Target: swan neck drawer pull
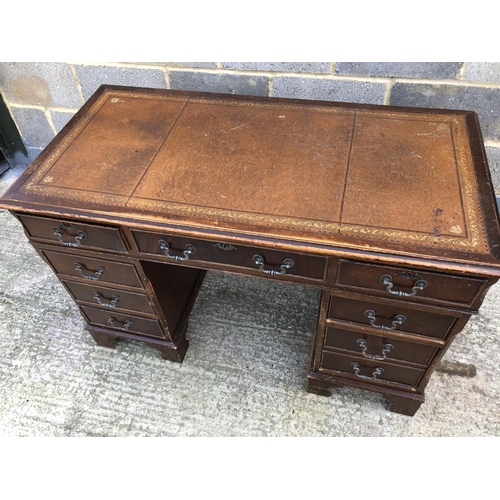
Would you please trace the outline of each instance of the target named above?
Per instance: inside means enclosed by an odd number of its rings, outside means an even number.
[[[114,318],[108,315],[107,320],[108,324],[112,325],[111,326],[120,330],[127,330],[134,324],[129,320],[124,321],[126,322],[120,322]]]
[[[367,344],[365,340],[363,339],[357,339],[356,343],[362,348],[362,355],[366,358],[374,360],[383,360],[387,357],[385,356],[395,348],[392,344],[385,344],[382,349],[381,354],[381,355],[368,354],[367,351]]]
[[[284,259],[280,267],[280,271],[273,269],[264,269],[265,263],[264,257],[257,254],[253,256],[253,260],[254,264],[258,266],[260,271],[270,275],[281,275],[286,274],[286,271],[294,266],[294,261],[288,258]]]
[[[180,261],[184,261],[189,260],[190,256],[196,252],[196,248],[191,244],[187,244],[185,250],[183,251],[183,255],[170,255],[170,248],[168,244],[165,240],[159,240],[158,243],[160,249],[161,249],[165,256],[174,260]]]
[[[84,271],[92,273],[92,271],[88,270],[83,264],[79,263],[75,263],[74,266],[76,270],[80,273],[81,277],[86,279],[98,281],[100,279],[101,275],[105,273],[105,269],[101,267],[98,267],[96,271],[91,274],[85,274]]]
[[[112,308],[112,307],[116,307],[116,305],[120,299],[120,297],[118,296],[113,296],[112,299],[107,299],[101,294],[97,292],[93,292],[93,298],[96,300],[99,305]]]
[[[356,377],[367,380],[374,380],[380,375],[384,372],[383,368],[379,367],[376,368],[373,372],[372,376],[368,376],[362,375],[359,374],[360,368],[358,363],[351,363],[351,367],[352,367],[356,376]]]
[[[396,330],[396,328],[406,321],[406,317],[403,315],[397,315],[395,316],[391,327],[380,325],[375,325],[376,315],[375,311],[371,310],[367,310],[363,313],[369,320],[372,327],[383,330]]]
[[[412,293],[405,292],[398,290],[392,290],[393,286],[392,277],[389,275],[383,275],[380,279],[381,283],[386,287],[386,291],[396,296],[401,297],[407,297],[416,296],[418,292],[424,290],[427,286],[427,281],[420,279],[416,281],[412,289]]]
[[[53,233],[63,245],[70,247],[78,247],[81,245],[81,241],[87,239],[87,235],[84,231],[79,229],[79,227],[73,224],[69,224],[63,223],[65,224],[61,224],[62,228],[61,227],[53,226]],[[76,231],[78,235],[74,236],[75,242],[69,241],[64,241],[64,235],[67,234],[67,230]]]

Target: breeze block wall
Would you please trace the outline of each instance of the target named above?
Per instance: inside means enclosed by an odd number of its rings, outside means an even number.
[[[478,112],[496,193],[500,197],[500,63],[455,62],[409,63],[369,62],[166,62],[144,63],[0,63],[0,89],[25,142],[32,160],[101,84],[109,84],[254,95],[393,105],[472,110]]]

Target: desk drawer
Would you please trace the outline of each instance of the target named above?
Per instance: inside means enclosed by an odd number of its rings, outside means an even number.
[[[154,337],[159,337],[164,338],[161,328],[158,321],[120,313],[113,311],[108,311],[84,306],[80,306],[80,309],[89,323],[118,331],[132,332]]]
[[[329,348],[338,348],[351,351],[356,355],[369,359],[382,360],[380,358],[411,362],[426,366],[430,363],[437,349],[436,347],[426,345],[416,344],[389,337],[371,335],[345,329],[335,326],[327,326],[324,347]]]
[[[90,282],[97,282],[124,285],[137,288],[142,288],[141,282],[133,265],[124,263],[113,262],[98,258],[91,258],[69,253],[62,253],[45,250],[39,250],[50,264],[57,274],[82,278]]]
[[[321,363],[321,370],[340,372],[356,379],[360,379],[366,382],[381,381],[393,382],[413,387],[417,385],[425,371],[426,370],[422,369],[394,364],[383,361],[374,361],[354,356],[331,352],[325,351],[324,350]]]
[[[399,298],[403,300],[414,300],[439,301],[457,304],[463,306],[470,306],[487,280],[442,274],[438,273],[354,262],[341,259],[339,265],[336,284],[354,290],[374,292],[392,298]]]
[[[168,260],[178,262],[187,260],[198,261],[204,261],[248,268],[260,272],[265,275],[292,275],[321,280],[325,279],[327,261],[326,257],[307,255],[246,246],[237,244],[231,245],[220,242],[168,235],[164,234],[132,231],[140,252],[145,254],[163,256]]]
[[[76,301],[81,301],[96,304],[109,310],[122,309],[130,310],[148,314],[155,314],[148,299],[147,295],[108,288],[103,287],[96,284],[86,284],[69,281],[62,281]]]
[[[396,333],[400,331],[443,339],[454,323],[457,317],[409,308],[404,303],[400,304],[394,301],[380,302],[371,302],[366,300],[354,299],[332,295],[330,301],[328,313],[328,317],[334,319],[362,325],[368,325],[378,330],[390,330]]]
[[[49,218],[17,214],[19,219],[28,233],[30,237],[42,239],[54,244],[71,248],[86,248],[111,250],[117,252],[127,252],[125,245],[120,235],[118,228],[97,225]]]

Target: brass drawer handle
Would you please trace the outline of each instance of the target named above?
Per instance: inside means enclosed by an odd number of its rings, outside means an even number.
[[[399,297],[409,297],[414,296],[420,291],[424,290],[427,286],[427,282],[421,279],[415,282],[411,293],[409,293],[397,290],[392,290],[393,286],[392,277],[389,275],[384,275],[379,279],[385,287],[386,285],[386,291],[390,293]]]
[[[395,348],[392,344],[386,344],[384,345],[380,355],[367,354],[367,344],[365,340],[363,339],[357,339],[356,343],[362,348],[362,355],[366,358],[374,360],[383,360],[385,359],[387,354]]]
[[[126,322],[120,322],[114,318],[108,315],[107,320],[108,324],[120,330],[127,330],[134,324],[129,320],[124,321]]]
[[[158,243],[160,248],[163,252],[165,256],[175,260],[182,261],[189,260],[190,255],[194,254],[196,252],[196,248],[191,244],[186,245],[186,249],[182,252],[184,256],[178,255],[170,255],[170,248],[168,244],[165,240],[159,240]]]
[[[91,271],[82,264],[80,263],[76,263],[74,264],[75,270],[76,270],[80,273],[81,277],[86,279],[98,281],[100,279],[101,275],[105,273],[105,269],[101,267],[98,267],[96,271],[91,274],[84,274],[84,270],[85,271],[92,273],[92,271]]]
[[[99,305],[112,308],[112,307],[116,307],[116,305],[120,299],[120,297],[118,296],[113,296],[112,299],[107,299],[101,294],[97,292],[93,292],[93,298],[96,300]],[[105,302],[108,301],[110,302]]]
[[[360,368],[358,363],[351,363],[351,367],[352,367],[356,376],[357,377],[362,379],[371,380],[375,380],[377,376],[381,375],[384,371],[384,369],[380,367],[377,367],[374,371],[371,377],[369,376],[361,375],[359,374]]]
[[[383,330],[395,330],[399,326],[406,321],[406,317],[403,315],[396,315],[392,323],[392,327],[389,327],[381,325],[375,325],[376,315],[375,311],[371,310],[367,310],[363,313],[369,320],[372,327]]]
[[[53,230],[54,234],[63,245],[70,247],[78,247],[81,245],[81,241],[87,239],[87,235],[84,231],[79,229],[79,227],[73,224],[65,223],[61,223],[62,229],[61,227],[53,226]],[[64,235],[66,232],[66,230],[76,231],[78,235],[74,236],[75,242],[68,241],[64,241]],[[63,232],[64,227],[65,231]]]
[[[263,256],[257,254],[253,256],[254,264],[258,266],[259,270],[267,274],[274,275],[281,275],[286,274],[286,271],[294,266],[294,261],[288,258],[284,259],[279,271],[272,269],[264,269],[265,261]]]

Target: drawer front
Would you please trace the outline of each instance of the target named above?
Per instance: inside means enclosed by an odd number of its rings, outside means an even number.
[[[79,308],[87,319],[89,323],[118,331],[141,334],[144,335],[164,338],[161,328],[158,322],[155,320],[124,314],[113,311],[109,311],[83,306]]]
[[[249,268],[260,272],[264,275],[286,274],[321,280],[325,279],[327,261],[326,257],[308,255],[244,246],[238,244],[232,245],[211,241],[153,233],[133,231],[134,237],[141,253],[166,256],[165,258],[172,261],[192,260],[204,261]],[[188,253],[191,248],[192,253]],[[260,259],[255,257],[260,255]]]
[[[75,300],[92,303],[110,310],[115,309],[122,309],[131,310],[144,313],[155,314],[148,299],[147,295],[108,288],[103,287],[96,284],[85,284],[68,281],[63,281],[64,284]]]
[[[123,253],[128,252],[117,228],[88,224],[77,221],[73,222],[69,221],[26,215],[17,215],[26,230],[31,237],[43,239],[49,241],[54,244],[71,248],[81,248],[104,249]]]
[[[384,360],[382,359],[406,361],[423,365],[428,365],[434,356],[437,349],[435,347],[417,344],[382,336],[377,336],[351,331],[334,326],[327,326],[324,346],[328,348],[337,348],[352,351],[358,356],[362,356],[367,359]]]
[[[124,285],[137,288],[142,288],[140,280],[133,265],[129,264],[108,261],[101,259],[95,259],[72,254],[61,253],[45,250],[40,250],[41,252],[50,263],[57,274],[72,276],[85,279],[92,283],[97,282]]]
[[[470,306],[487,280],[457,276],[392,267],[374,265],[340,260],[336,283],[337,285],[364,291],[376,292],[387,297],[395,297],[426,300],[431,301],[433,300],[454,303],[464,306]]]
[[[416,386],[426,370],[404,366],[400,366],[395,364],[379,361],[373,361],[362,358],[332,352],[324,351],[322,357],[321,370],[340,372],[349,375],[353,378],[369,382],[377,380],[382,381],[393,382],[410,386]]]
[[[367,325],[379,330],[389,329],[396,332],[400,331],[434,337],[440,339],[444,338],[456,319],[455,317],[412,309],[407,307],[402,303],[379,303],[347,298],[331,295],[328,316],[334,319],[341,320],[363,325]]]

